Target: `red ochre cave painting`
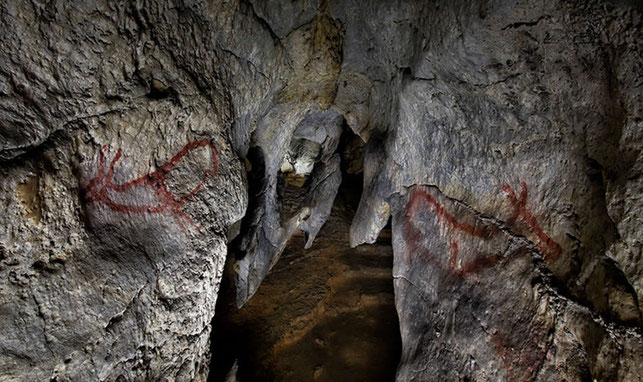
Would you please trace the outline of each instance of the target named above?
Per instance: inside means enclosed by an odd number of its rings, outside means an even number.
[[[422,232],[414,223],[416,217],[422,211],[427,211],[432,207],[439,221],[461,232],[483,239],[489,238],[500,231],[498,227],[473,226],[460,221],[446,210],[429,191],[426,187],[416,186],[412,193],[406,211],[406,217],[403,224],[409,253],[425,253],[427,260],[434,265],[456,275],[463,276],[476,274],[485,268],[492,267],[504,259],[501,255],[478,256],[474,259],[461,264],[459,269],[456,269],[459,253],[457,241],[450,242],[451,252],[451,259],[447,267],[438,258],[428,253],[421,245]],[[528,209],[526,205],[528,192],[527,185],[522,181],[520,197],[517,197],[515,191],[507,184],[503,185],[502,190],[508,195],[509,201],[513,208],[513,213],[507,220],[507,225],[519,231],[518,220],[522,221],[537,238],[539,242],[535,244],[540,250],[546,262],[550,264],[556,261],[562,254],[562,247],[543,231],[534,216]],[[517,249],[518,253],[524,251],[525,247]]]
[[[482,239],[488,239],[500,231],[497,226],[475,226],[464,223],[448,212],[424,186],[418,186],[413,189],[407,208],[403,225],[407,247],[407,256],[414,254],[421,254],[425,260],[451,277],[462,279],[470,278],[477,279],[479,272],[526,252],[527,248],[522,246],[513,251],[505,258],[500,255],[478,255],[473,260],[463,261],[458,267],[459,253],[459,245],[455,240],[450,241],[450,257],[447,263],[428,251],[421,242],[423,233],[414,223],[419,213],[433,209],[438,221],[468,235]],[[529,337],[520,349],[516,352],[502,333],[496,330],[490,338],[503,362],[509,381],[534,381],[547,351],[547,346],[541,346],[539,331],[531,330]],[[506,193],[513,208],[513,212],[505,223],[514,230],[520,230],[518,219],[525,224],[528,229],[540,242],[535,244],[540,250],[546,263],[550,264],[556,261],[562,254],[562,247],[543,231],[534,216],[527,208],[528,189],[526,183],[522,181],[520,196],[516,195],[515,191],[506,183],[501,189]]]
[[[183,210],[185,203],[196,195],[204,186],[208,176],[216,177],[218,169],[218,151],[213,143],[206,139],[191,141],[166,162],[161,165],[159,169],[146,175],[121,184],[114,184],[115,166],[122,156],[122,148],[118,149],[114,157],[105,172],[105,155],[108,150],[107,146],[102,146],[99,156],[97,176],[90,181],[85,189],[85,197],[88,204],[95,203],[102,203],[114,211],[124,213],[139,214],[143,213],[154,214],[170,214],[187,235],[187,230],[183,221],[187,222],[191,226],[200,234],[200,230],[193,221]],[[211,167],[205,170],[200,183],[188,193],[179,197],[170,190],[167,180],[168,173],[189,153],[201,147],[208,147],[211,155]],[[150,205],[135,205],[123,204],[114,200],[112,196],[116,193],[124,193],[141,187],[149,187],[153,189],[158,200],[158,204]]]
[[[525,182],[521,182],[521,189],[520,198],[517,197],[513,189],[507,184],[503,185],[502,190],[507,194],[514,209],[513,213],[507,220],[508,226],[515,226],[515,222],[519,218],[528,226],[533,234],[540,240],[540,244],[536,244],[540,250],[546,262],[549,263],[555,262],[562,254],[562,247],[552,239],[542,230],[533,214],[526,208],[527,194],[528,190]]]
[[[429,262],[434,266],[449,273],[450,275],[459,277],[474,276],[483,269],[493,266],[502,260],[502,256],[498,255],[478,256],[474,259],[463,263],[457,269],[457,262],[459,254],[459,250],[457,242],[453,241],[450,243],[451,249],[451,258],[449,264],[445,265],[439,258],[430,253],[422,246],[421,241],[422,232],[414,224],[415,217],[423,210],[428,210],[429,206],[433,208],[439,220],[460,231],[479,238],[488,238],[499,230],[495,227],[489,228],[469,225],[459,221],[444,208],[425,187],[418,186],[414,189],[407,207],[406,218],[404,222],[404,229],[406,236],[406,242],[410,253],[422,253]]]
[[[538,372],[545,360],[548,346],[542,343],[537,330],[531,330],[522,349],[514,349],[502,333],[497,330],[495,330],[491,337],[491,341],[500,357],[507,372],[508,380],[514,382],[532,382],[536,377]]]

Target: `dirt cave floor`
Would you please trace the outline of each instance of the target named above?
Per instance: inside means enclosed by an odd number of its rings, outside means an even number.
[[[339,192],[330,217],[310,249],[304,250],[304,237],[300,233],[291,240],[281,258],[265,279],[258,291],[241,310],[234,306],[234,288],[229,276],[224,278],[215,315],[212,342],[213,361],[209,381],[224,381],[234,362],[238,365],[238,377],[240,381],[394,381],[401,346],[398,321],[394,304],[392,273],[392,254],[390,231],[387,226],[375,244],[353,248],[349,246],[349,229],[355,207],[346,192]]]

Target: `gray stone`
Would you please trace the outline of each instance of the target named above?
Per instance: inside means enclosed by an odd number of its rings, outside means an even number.
[[[81,2],[10,1],[0,5],[0,67],[0,199],[4,208],[0,218],[0,380],[205,380],[208,374],[210,326],[226,255],[234,258],[238,306],[250,299],[293,235],[303,229],[308,248],[328,217],[341,181],[340,137],[348,127],[364,142],[364,192],[349,234],[351,246],[374,242],[391,217],[396,301],[403,344],[397,380],[497,380],[638,380],[643,373],[641,224],[643,159],[641,4],[633,1],[377,1],[191,1]],[[301,187],[295,196],[284,192],[284,181]]]

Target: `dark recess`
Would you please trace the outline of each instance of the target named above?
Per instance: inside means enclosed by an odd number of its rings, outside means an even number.
[[[377,244],[351,249],[348,244],[348,230],[361,196],[363,179],[359,170],[363,147],[358,138],[347,129],[342,137],[338,150],[342,155],[342,180],[331,216],[310,250],[304,251],[304,237],[301,233],[292,239],[278,263],[268,275],[256,295],[240,311],[235,307],[234,262],[240,242],[231,244],[218,298],[211,340],[212,359],[209,378],[210,382],[224,381],[234,362],[238,362],[238,376],[241,382],[297,380],[388,381],[394,380],[401,349],[398,318],[394,308],[390,227],[385,228]],[[309,330],[295,341],[280,341],[292,327],[292,321],[310,312],[312,307],[326,302],[327,306]],[[296,208],[297,200],[306,190],[306,185],[301,189],[283,184],[283,212],[288,214]],[[371,305],[338,314],[325,316],[328,311],[346,309],[348,296],[364,296],[376,302]],[[253,198],[260,196],[261,175],[250,172],[250,206],[255,206]],[[253,153],[250,159],[253,166],[261,167],[261,156]],[[372,277],[373,269],[379,276]],[[251,216],[255,208],[249,208]],[[271,361],[269,353],[274,352]]]

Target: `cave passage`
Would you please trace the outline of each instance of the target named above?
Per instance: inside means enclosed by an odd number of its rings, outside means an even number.
[[[309,250],[304,249],[304,235],[300,233],[293,237],[278,262],[265,279],[256,294],[239,310],[235,307],[233,274],[231,260],[227,263],[213,322],[212,346],[212,362],[209,381],[224,381],[236,360],[238,381],[394,381],[401,350],[399,325],[394,303],[392,272],[393,261],[390,228],[386,227],[375,244],[349,248],[349,229],[361,191],[362,177],[345,173],[330,216]],[[284,214],[291,213],[303,190],[297,187],[283,184]]]

